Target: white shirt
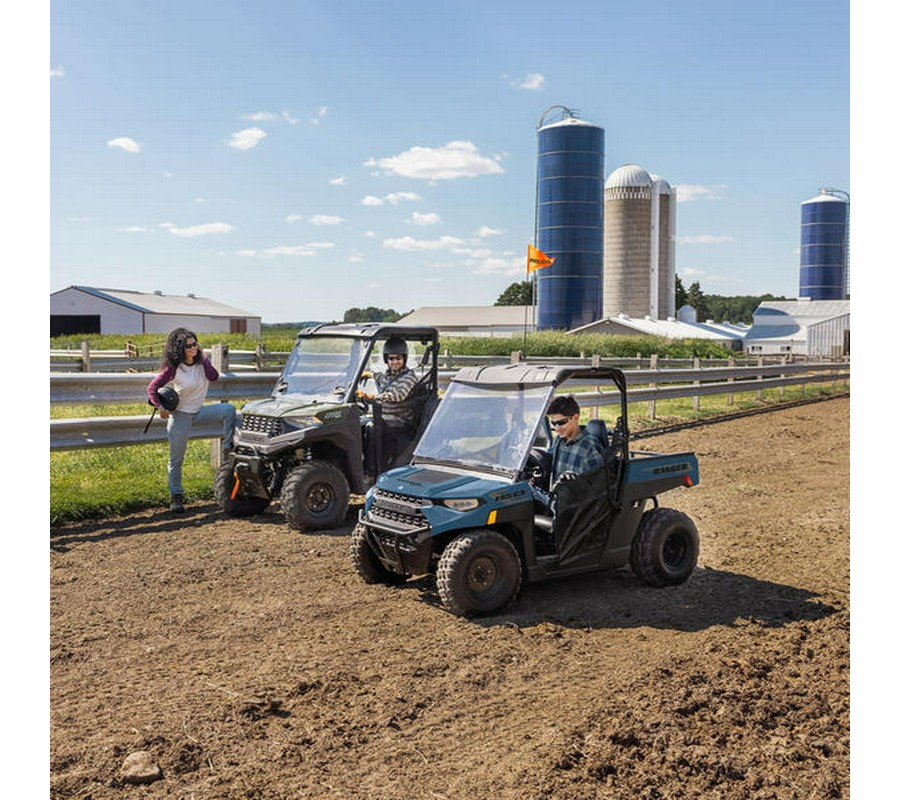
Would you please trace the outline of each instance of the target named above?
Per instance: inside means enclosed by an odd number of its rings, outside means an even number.
[[[171,383],[179,394],[179,402],[177,410],[188,413],[197,413],[203,405],[206,398],[209,382],[206,376],[202,363],[198,360],[193,364],[180,363],[177,368],[175,376]]]

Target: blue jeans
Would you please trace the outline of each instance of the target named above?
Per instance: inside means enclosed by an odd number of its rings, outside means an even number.
[[[218,403],[203,406],[197,413],[188,413],[177,410],[171,412],[167,422],[167,434],[169,442],[168,487],[170,495],[184,494],[182,482],[182,467],[191,430],[195,422],[210,423],[221,421],[222,427],[222,447],[228,450],[232,446],[236,412],[234,406],[229,403]]]

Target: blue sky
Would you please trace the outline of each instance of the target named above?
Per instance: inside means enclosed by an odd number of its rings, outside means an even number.
[[[846,0],[713,1],[543,2],[378,2],[102,2],[54,2],[49,9],[50,291],[77,284],[208,296],[261,315],[266,322],[340,318],[348,307],[373,305],[405,311],[425,305],[491,304],[506,286],[525,277],[525,252],[534,230],[536,126],[545,108],[561,103],[606,130],[605,173],[632,162],[670,181],[678,190],[676,269],[686,286],[697,279],[708,294],[797,294],[800,203],[827,185],[850,191],[850,7]]]

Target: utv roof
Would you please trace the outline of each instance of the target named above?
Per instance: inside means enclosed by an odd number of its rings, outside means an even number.
[[[518,387],[525,388],[552,385],[556,386],[572,378],[580,380],[613,380],[623,391],[625,386],[625,376],[620,370],[610,367],[564,367],[530,364],[513,364],[496,366],[470,367],[461,368],[453,378],[454,382],[500,388]]]
[[[385,323],[371,322],[373,323],[354,323],[322,324],[306,327],[299,332],[298,336],[320,335],[339,336],[354,338],[387,338],[392,335],[396,335],[406,339],[428,339],[437,337],[437,329],[433,327],[419,326],[408,326]]]

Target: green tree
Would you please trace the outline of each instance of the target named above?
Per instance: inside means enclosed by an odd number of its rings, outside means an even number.
[[[351,308],[345,311],[343,318],[343,323],[385,322],[395,322],[403,316],[404,316],[392,309],[384,309],[370,306],[365,308]]]
[[[512,306],[531,305],[533,301],[533,285],[531,281],[527,280],[519,282],[513,283],[503,291],[494,304],[496,306]]]
[[[693,307],[696,312],[698,321],[704,321],[709,318],[710,312],[706,297],[701,288],[699,282],[695,281],[689,287],[687,291],[687,304]]]
[[[719,322],[724,322],[752,324],[752,314],[762,301],[787,300],[782,296],[776,297],[768,293],[758,296],[730,296],[708,295],[706,298],[709,310],[709,316]]]
[[[688,303],[687,294],[680,277],[676,273],[675,280],[675,307],[676,311],[684,305]]]

